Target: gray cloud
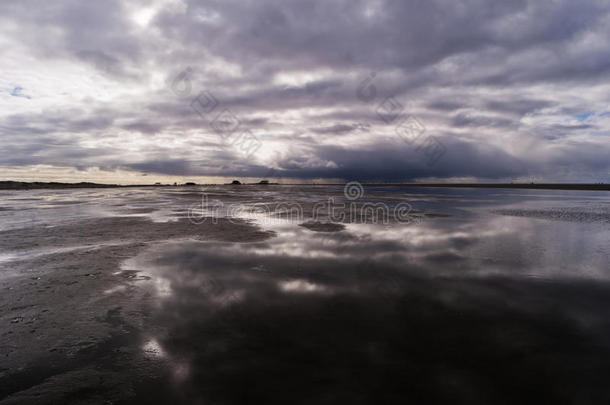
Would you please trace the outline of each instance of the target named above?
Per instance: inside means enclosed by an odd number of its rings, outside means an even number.
[[[439,178],[507,179],[536,176],[556,180],[610,179],[608,94],[605,83],[610,77],[610,50],[606,44],[610,33],[610,5],[595,0],[542,2],[533,0],[486,1],[350,0],[304,2],[288,0],[179,0],[84,2],[61,0],[50,3],[26,0],[0,4],[2,31],[12,44],[11,59],[23,64],[17,69],[4,58],[1,106],[0,129],[3,140],[2,164],[16,166],[43,164],[76,167],[126,168],[150,173],[211,176],[262,176],[272,168],[289,178],[337,178],[388,181]],[[392,123],[383,122],[379,105],[389,99],[400,103],[403,114],[416,116],[425,126],[425,134],[441,141],[446,153],[432,165],[427,164],[425,154],[403,142]],[[214,131],[218,114],[228,110],[237,120],[236,134],[250,131],[262,144],[254,154],[244,153],[239,143]],[[201,115],[194,111],[190,102],[204,90],[213,96],[219,106]],[[191,72],[183,78],[184,92],[172,91],[172,82],[189,66]],[[371,87],[371,101],[359,98],[356,91],[366,79]]]

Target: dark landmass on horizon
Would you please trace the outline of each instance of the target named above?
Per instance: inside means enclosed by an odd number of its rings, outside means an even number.
[[[30,182],[8,181],[0,181],[0,189],[5,190],[16,190],[39,189],[51,189],[58,188],[56,189],[67,188],[106,188],[121,187],[120,185],[112,184],[101,184],[89,182],[70,183],[56,182]]]
[[[575,190],[610,191],[610,184],[572,183],[362,183],[362,186],[371,187],[425,187],[448,188],[496,188],[521,189]],[[218,186],[225,185],[236,186],[231,184],[198,184],[192,183],[169,185],[171,184],[154,184],[132,185],[103,184],[88,182],[71,183],[55,182],[29,182],[7,181],[0,181],[0,190],[56,189],[77,188],[111,188],[134,187],[153,187],[198,186],[211,185]],[[265,185],[318,186],[343,186],[345,183],[337,183],[317,184],[309,183],[289,184],[269,183],[265,184],[255,183],[243,183],[238,186],[257,185]]]
[[[537,189],[560,190],[589,190],[610,191],[610,184],[575,183],[383,183],[379,184],[369,183],[362,183],[363,186],[390,186],[413,187],[427,187],[450,188],[497,188],[520,189]]]

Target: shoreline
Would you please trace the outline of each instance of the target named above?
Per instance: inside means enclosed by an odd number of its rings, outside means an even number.
[[[397,187],[442,188],[486,188],[509,189],[557,190],[603,191],[610,191],[610,184],[572,183],[542,183],[536,184],[480,183],[360,183],[364,187]],[[87,182],[72,183],[52,182],[32,182],[0,181],[0,190],[23,190],[46,189],[69,189],[102,188],[155,187],[184,187],[207,186],[229,186],[233,187],[250,186],[259,186],[263,187],[276,186],[344,186],[346,183],[310,184],[306,183],[288,184],[268,183],[270,184],[246,183],[238,185],[226,184],[180,184],[176,185],[160,184],[123,185],[113,184],[103,184]]]

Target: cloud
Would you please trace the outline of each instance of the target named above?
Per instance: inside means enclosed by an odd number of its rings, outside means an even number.
[[[504,180],[535,177],[555,181],[610,181],[609,147],[610,55],[606,40],[610,34],[610,5],[594,0],[541,2],[533,0],[486,1],[316,0],[306,3],[294,0],[177,0],[85,2],[59,0],[49,4],[28,0],[0,4],[0,69],[0,128],[3,138],[2,166],[52,165],[109,168],[108,176],[116,175],[112,167],[175,176],[263,176],[272,169],[291,179],[336,178],[388,181],[433,178],[466,178]],[[432,165],[423,150],[405,143],[396,127],[402,118],[390,119],[395,115],[404,118],[414,115],[423,126],[424,139],[437,139],[446,150]],[[243,143],[217,131],[221,111],[229,111],[235,122],[234,134],[248,133],[260,140],[260,148],[250,154]],[[207,94],[218,104],[193,104],[194,98]]]

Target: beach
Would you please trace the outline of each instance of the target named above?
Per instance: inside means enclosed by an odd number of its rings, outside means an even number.
[[[366,186],[351,193],[343,186],[312,186],[251,185],[47,190],[0,190],[0,404],[26,403],[404,403],[406,398],[416,403],[522,403],[524,397],[533,403],[603,403],[610,400],[610,391],[604,378],[610,371],[610,194],[604,191],[389,187]]]

